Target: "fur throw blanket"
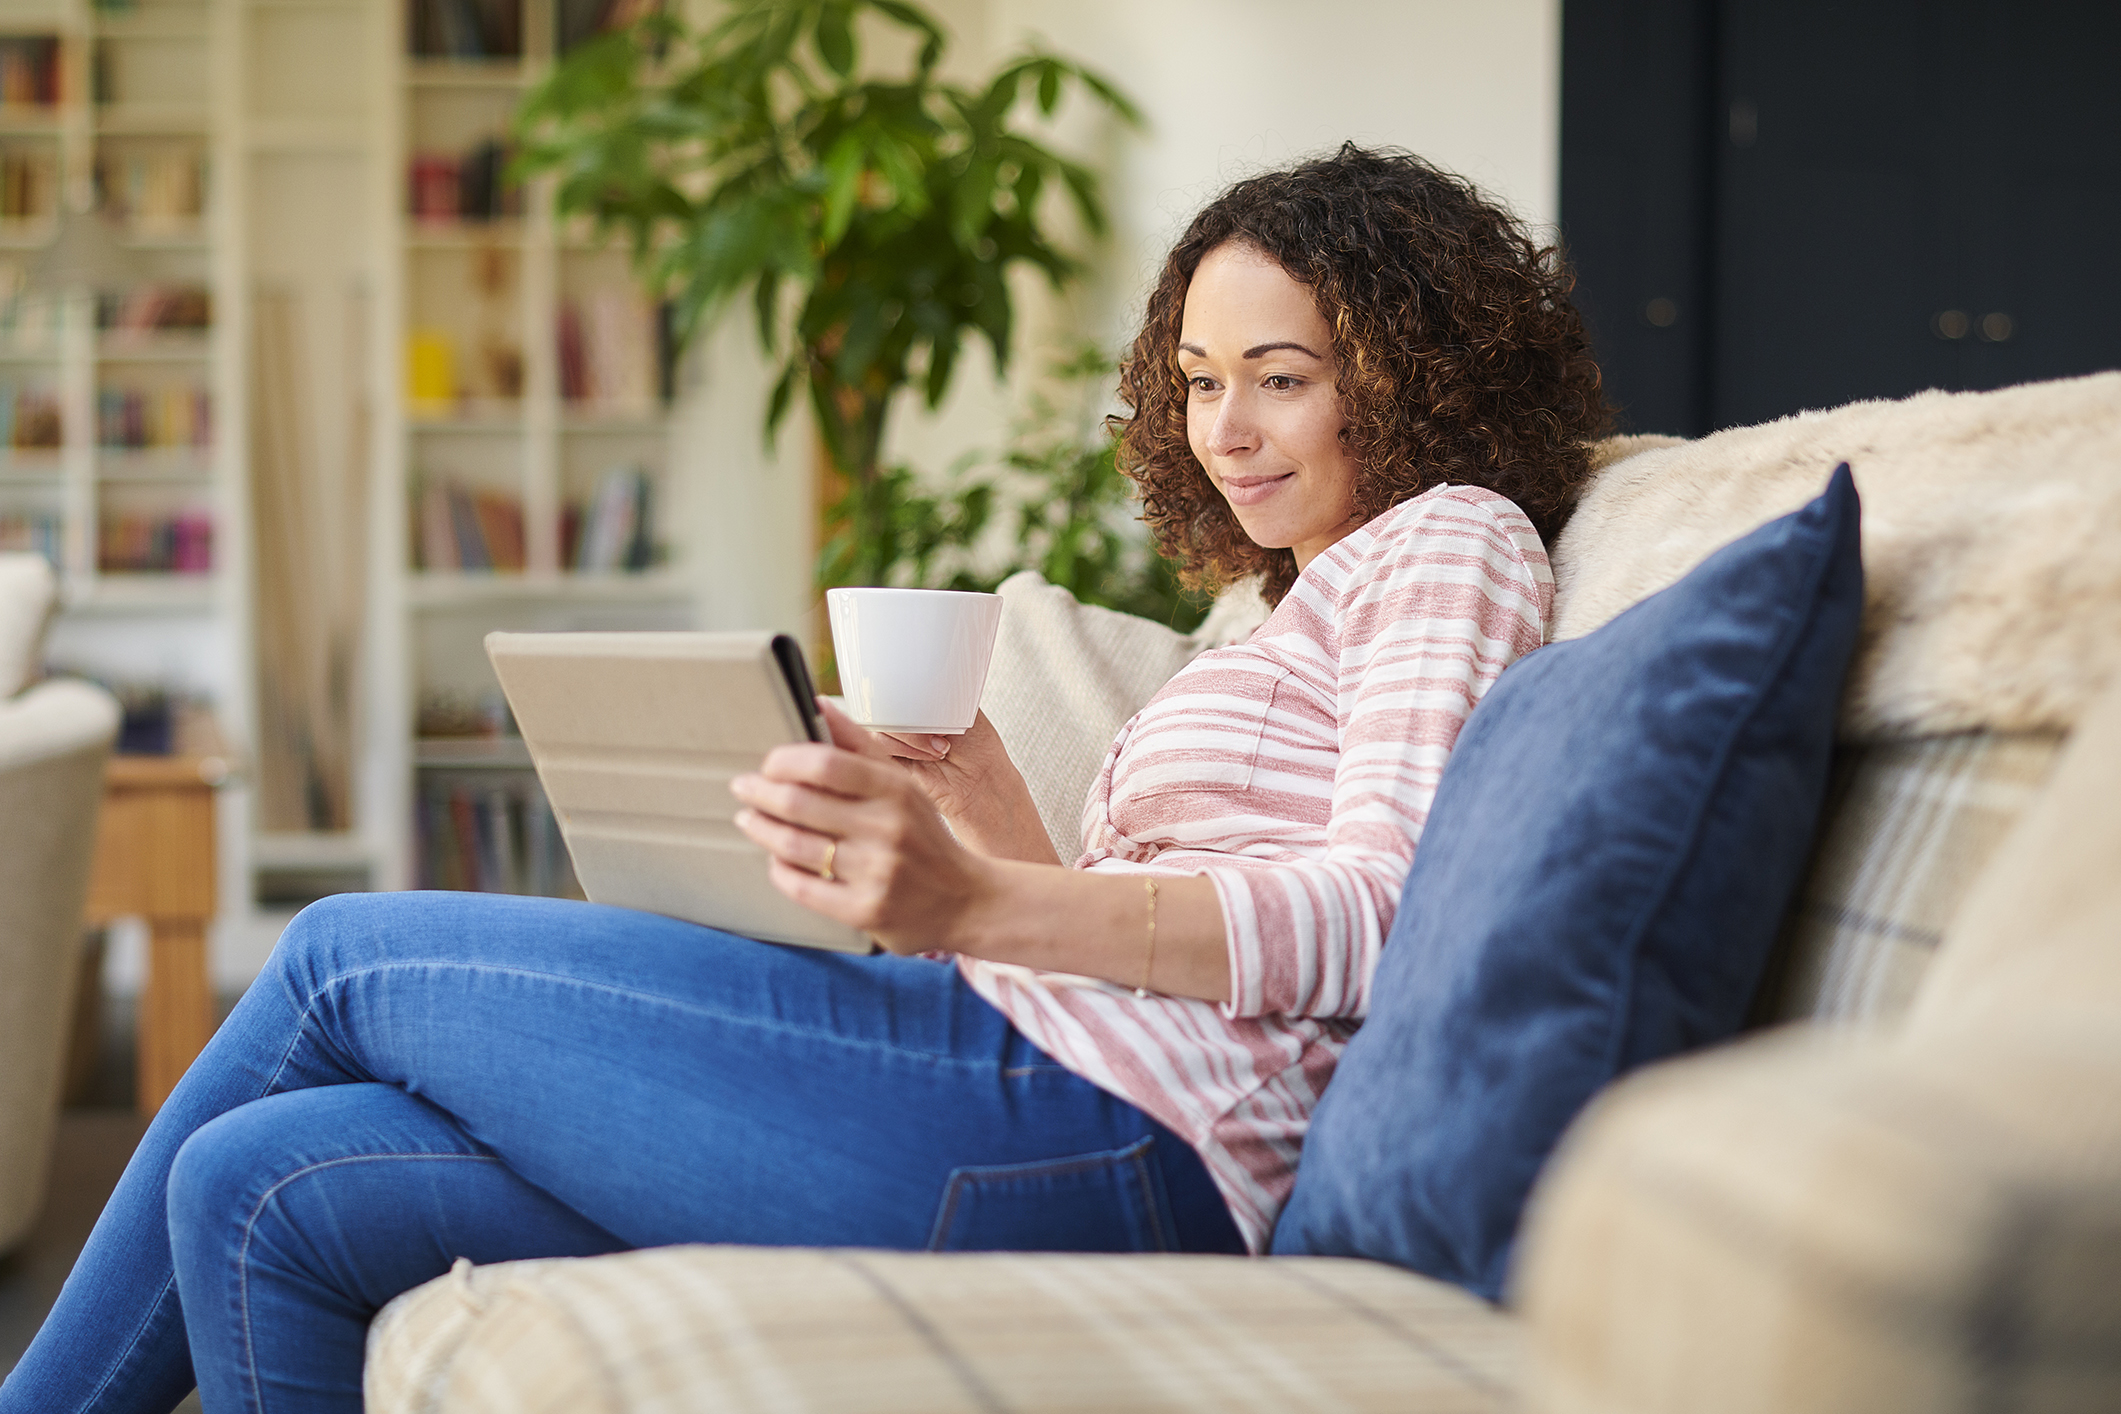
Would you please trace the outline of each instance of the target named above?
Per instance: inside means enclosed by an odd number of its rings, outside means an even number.
[[[2003,732],[2068,731],[2121,659],[2121,372],[1978,393],[1925,392],[1902,400],[1862,402],[1679,443],[1665,438],[1614,439],[1553,553],[1557,587],[1553,639],[1580,637],[1683,575],[1719,547],[1816,496],[1837,461],[1850,462],[1862,500],[1867,619],[1843,707],[1842,735],[1857,740],[1986,729]]]

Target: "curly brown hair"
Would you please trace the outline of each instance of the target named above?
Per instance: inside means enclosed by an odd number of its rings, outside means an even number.
[[[1186,293],[1201,260],[1230,240],[1255,246],[1311,291],[1332,332],[1345,443],[1357,464],[1356,507],[1364,521],[1438,484],[1487,486],[1518,505],[1549,544],[1564,525],[1589,471],[1586,443],[1607,430],[1611,419],[1580,317],[1568,299],[1574,276],[1555,246],[1537,247],[1519,223],[1466,182],[1400,150],[1366,150],[1349,143],[1333,155],[1239,182],[1199,213],[1170,254],[1148,301],[1143,326],[1121,366],[1120,397],[1132,415],[1108,419],[1119,435],[1119,465],[1139,486],[1145,519],[1164,555],[1179,562],[1187,585],[1206,588],[1261,572],[1267,601],[1278,604],[1298,576],[1293,552],[1251,542],[1189,448],[1186,380],[1176,360]]]

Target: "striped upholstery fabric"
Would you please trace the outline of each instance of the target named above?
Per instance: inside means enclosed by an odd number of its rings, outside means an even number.
[[[1057,1414],[1061,1411],[1272,1412],[1303,1409],[1471,1414],[1513,1408],[1521,1342],[1515,1321],[1458,1290],[1375,1264],[1335,1259],[894,1253],[682,1246],[585,1261],[556,1260],[457,1270],[392,1302],[371,1327],[366,1408],[370,1414],[487,1410],[512,1414],[812,1409],[845,1414]]]
[[[1844,748],[1838,754],[1819,848],[1756,1018],[1768,1022],[1802,1019],[1841,1023],[1893,1020],[1906,1010],[1950,920],[1981,867],[2044,784],[2062,738],[2055,736],[1966,733]]]
[[[1529,1342],[1525,1408],[1545,1414],[2094,1414],[2121,1406],[2121,1029],[2053,1031],[2032,1024],[2023,1031],[1969,1031],[1920,1046],[1850,1028],[1790,1028],[1684,1062],[1649,1069],[1611,1089],[1578,1127],[1533,1207],[1516,1275]]]

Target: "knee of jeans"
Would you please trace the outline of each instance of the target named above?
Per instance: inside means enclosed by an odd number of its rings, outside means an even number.
[[[196,1221],[235,1213],[247,1191],[259,1184],[259,1153],[246,1137],[247,1121],[240,1107],[211,1119],[185,1139],[174,1156],[167,1185],[168,1216],[173,1230]]]
[[[266,967],[276,970],[305,985],[341,969],[349,960],[349,946],[372,931],[364,919],[386,895],[353,893],[327,896],[306,906],[287,924],[276,943]],[[314,989],[310,984],[298,988],[305,993]]]

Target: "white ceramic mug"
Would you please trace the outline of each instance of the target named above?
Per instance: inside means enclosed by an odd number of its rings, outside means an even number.
[[[873,730],[925,734],[960,734],[974,724],[1004,605],[999,595],[945,590],[881,588],[834,588],[827,592],[827,604],[840,680],[842,706],[852,718]]]

